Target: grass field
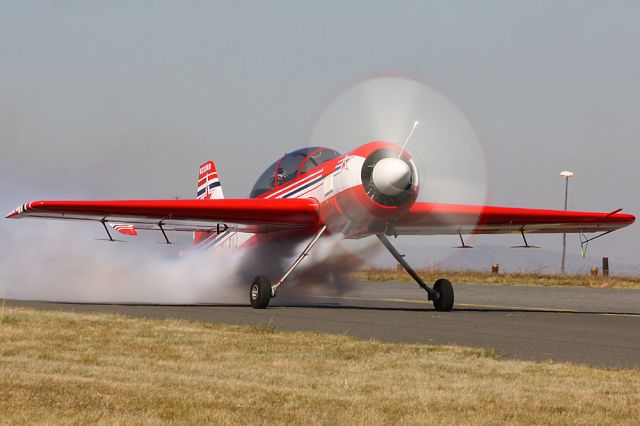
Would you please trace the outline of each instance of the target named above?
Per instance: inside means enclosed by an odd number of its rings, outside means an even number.
[[[7,308],[0,315],[0,422],[4,424],[121,424],[178,423],[311,424],[419,424],[637,424],[640,420],[640,370],[603,370],[566,364],[538,363],[500,359],[490,352],[476,349],[393,344],[359,340],[343,336],[279,332],[268,325],[240,327],[171,321],[146,320],[107,315],[63,313]]]
[[[543,274],[530,272],[493,274],[489,272],[471,271],[451,271],[435,269],[424,269],[416,271],[428,282],[432,282],[439,278],[445,277],[454,283],[502,284],[538,286],[573,286],[599,288],[640,288],[640,277],[628,276],[591,277],[590,275],[575,275]],[[387,269],[369,269],[351,273],[351,279],[362,281],[412,281],[411,277],[403,270]]]

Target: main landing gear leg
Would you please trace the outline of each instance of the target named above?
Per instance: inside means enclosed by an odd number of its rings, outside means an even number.
[[[275,284],[271,285],[270,281],[267,276],[260,275],[256,276],[252,283],[250,291],[250,300],[252,308],[263,309],[267,307],[271,298],[276,296],[277,289],[282,285],[285,280],[290,274],[302,261],[309,253],[318,240],[326,230],[328,226],[324,225],[317,233],[314,237],[307,245],[303,251],[279,280]]]
[[[453,288],[449,280],[445,279],[438,279],[434,284],[433,289],[429,287],[406,261],[403,256],[396,249],[384,234],[376,234],[378,238],[385,247],[400,264],[418,284],[423,289],[428,293],[428,300],[432,300],[436,311],[451,311],[454,303],[454,293]]]

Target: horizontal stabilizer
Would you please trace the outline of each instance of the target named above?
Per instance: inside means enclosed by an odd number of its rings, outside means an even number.
[[[112,226],[114,230],[115,230],[125,235],[133,236],[137,236],[138,234],[135,228],[132,224],[118,223],[110,223],[110,226]]]

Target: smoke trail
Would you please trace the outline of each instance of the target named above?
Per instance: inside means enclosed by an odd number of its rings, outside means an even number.
[[[353,284],[348,274],[366,264],[365,259],[371,258],[375,252],[379,250],[380,245],[376,239],[372,239],[361,241],[344,241],[340,235],[334,235],[327,238],[320,239],[309,255],[286,283],[284,289],[278,294],[277,301],[288,303],[306,303],[316,295],[327,296],[345,294],[352,290]],[[304,242],[295,249],[296,254],[302,251]]]
[[[124,244],[94,241],[76,228],[83,225],[76,223],[34,222],[22,220],[3,225],[3,243],[0,247],[0,296],[10,299],[77,302],[182,304],[221,303],[248,304],[248,288],[255,274],[267,275],[272,281],[277,280],[301,250],[306,241],[280,241],[227,253],[219,251],[203,253],[188,252],[183,256],[178,256],[174,246],[156,245],[157,235],[144,232],[139,238],[155,242]],[[362,260],[342,247],[339,238],[331,237],[318,243],[312,253],[286,283],[278,295],[277,302],[305,303],[313,293],[332,294],[349,291],[347,273],[361,264]]]
[[[218,257],[203,255],[178,256],[172,247],[97,242],[89,239],[85,233],[71,231],[70,225],[79,225],[40,222],[26,224],[26,220],[15,223],[10,232],[3,232],[4,243],[0,249],[1,262],[0,279],[0,289],[6,298],[20,299],[83,302],[165,303],[170,304],[217,302],[238,303],[246,301],[237,284],[236,272],[241,263],[243,253],[236,253]]]

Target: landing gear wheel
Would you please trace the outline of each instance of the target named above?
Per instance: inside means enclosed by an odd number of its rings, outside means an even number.
[[[256,309],[263,309],[267,307],[270,301],[272,294],[271,283],[268,277],[260,275],[255,277],[252,283],[250,290],[250,302],[252,307]]]
[[[434,307],[436,311],[443,311],[447,312],[452,310],[454,302],[454,291],[452,285],[449,280],[445,279],[439,279],[434,283],[433,289],[439,294],[438,298],[433,300]]]

